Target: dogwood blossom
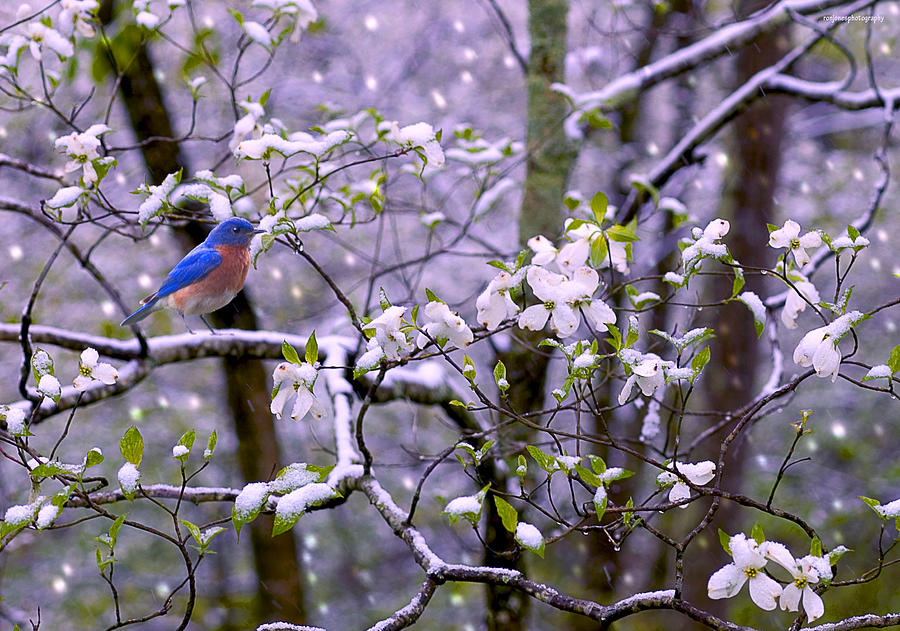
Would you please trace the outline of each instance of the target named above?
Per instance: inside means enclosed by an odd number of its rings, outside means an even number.
[[[472,331],[465,322],[458,314],[451,312],[449,308],[445,303],[437,301],[431,301],[424,308],[425,315],[430,321],[421,326],[424,332],[418,335],[416,343],[419,348],[423,348],[429,344],[432,339],[436,340],[440,346],[445,339],[452,347],[461,348],[472,342],[474,338]]]
[[[727,247],[719,241],[729,232],[730,224],[727,220],[716,218],[710,222],[702,231],[698,228],[694,228],[692,235],[694,241],[682,250],[682,263],[685,270],[689,271],[693,268],[705,257],[722,258],[728,254]]]
[[[69,159],[64,168],[66,173],[83,169],[82,176],[86,187],[98,181],[98,175],[94,166],[93,161],[100,158],[99,150],[101,143],[98,136],[109,131],[109,127],[104,124],[94,124],[82,133],[75,132],[55,139],[55,146],[62,149]]]
[[[696,463],[676,463],[667,465],[669,469],[673,469],[685,477],[696,486],[704,485],[711,481],[715,475],[716,464],[709,460]],[[663,471],[657,477],[657,482],[665,486],[672,485],[668,495],[668,500],[673,503],[690,498],[691,491],[690,487],[671,471]],[[682,504],[679,508],[686,508],[688,504]]]
[[[793,220],[787,220],[782,228],[770,232],[768,245],[776,249],[785,248],[790,249],[798,266],[802,267],[810,261],[806,248],[815,248],[820,246],[822,242],[820,232],[812,231],[800,236],[801,226]]]
[[[273,375],[275,391],[270,408],[272,413],[281,419],[285,410],[290,407],[290,417],[300,421],[308,412],[315,418],[323,418],[326,409],[313,393],[312,388],[316,378],[316,371],[315,367],[305,362],[298,364],[282,362],[276,366]]]
[[[623,406],[631,396],[634,385],[638,385],[645,396],[652,396],[659,387],[664,386],[665,382],[664,366],[665,362],[658,356],[652,353],[642,355],[638,353],[636,357],[626,356],[623,360],[631,366],[632,373],[627,379],[618,397],[619,404]]]
[[[477,314],[476,319],[490,331],[497,329],[502,321],[515,315],[520,311],[519,306],[511,299],[510,290],[516,287],[521,283],[524,270],[520,270],[513,274],[502,270],[495,278],[490,281],[486,289],[481,293],[476,301]]]
[[[592,243],[597,239],[605,239],[601,229],[597,224],[586,222],[571,230],[567,230],[567,236],[573,240],[560,249],[557,258],[557,263],[565,272],[570,273],[586,262],[590,253]],[[623,273],[628,273],[627,243],[621,242],[606,238],[608,259],[604,260],[603,268],[607,266],[610,262],[616,271]],[[573,219],[567,219],[565,223],[566,229],[572,223]]]
[[[776,600],[782,593],[781,585],[761,571],[767,563],[765,553],[769,542],[758,543],[751,539],[747,539],[742,532],[730,537],[729,546],[733,561],[715,572],[708,581],[708,594],[711,599],[718,599],[731,597],[737,594],[745,583],[749,582],[749,590],[751,598],[756,605],[768,612],[776,607]]]
[[[842,357],[837,345],[840,339],[849,332],[850,328],[866,317],[860,311],[852,311],[836,319],[828,325],[814,329],[805,334],[795,349],[793,355],[793,360],[796,364],[806,367],[812,366],[819,377],[831,377],[833,383],[837,379]]]
[[[787,275],[788,279],[793,283],[793,287],[789,289],[784,307],[781,313],[781,321],[786,327],[792,329],[797,327],[796,320],[800,312],[806,310],[808,303],[817,304],[820,300],[820,296],[818,291],[814,285],[803,275],[795,270],[791,270]]]
[[[557,257],[558,251],[546,237],[542,235],[538,235],[528,240],[527,245],[534,253],[531,264],[540,266],[547,265]]]
[[[61,58],[66,58],[71,57],[74,53],[74,47],[70,41],[54,29],[39,22],[30,22],[26,28],[28,39],[28,46],[31,54],[35,61],[42,61],[44,47],[48,48],[53,51]]]
[[[82,352],[80,357],[79,374],[72,383],[77,391],[84,391],[94,382],[99,381],[105,384],[110,385],[116,383],[118,376],[117,369],[110,364],[99,362],[99,353],[94,349],[89,347]]]
[[[533,330],[541,330],[549,319],[553,329],[563,338],[572,335],[580,324],[579,307],[594,328],[599,328],[615,322],[615,312],[601,300],[591,298],[599,284],[599,277],[596,271],[588,267],[582,267],[576,270],[571,279],[538,266],[531,266],[525,276],[535,295],[543,303],[527,307],[519,316],[518,327]]]
[[[783,544],[776,542],[767,542],[765,557],[779,564],[791,574],[792,582],[784,587],[779,599],[781,610],[798,611],[801,599],[808,621],[812,622],[824,614],[824,604],[821,598],[810,586],[819,582],[820,578],[830,579],[832,574],[829,562],[823,557],[808,555],[800,559],[795,559]]]
[[[94,13],[99,9],[99,3],[95,0],[61,0],[62,9],[56,21],[57,25],[62,33],[67,36],[71,36],[75,30],[82,36],[89,38],[94,36],[95,31],[90,22],[94,19]]]
[[[829,333],[828,326],[814,329],[805,334],[795,349],[793,355],[793,359],[796,364],[803,366],[813,366],[819,377],[831,377],[833,383],[838,374],[842,356],[837,347],[837,342]]]
[[[401,329],[403,317],[406,311],[406,307],[390,306],[379,316],[363,326],[363,330],[374,329],[375,333],[374,338],[387,358],[396,361],[408,355],[416,348]]]

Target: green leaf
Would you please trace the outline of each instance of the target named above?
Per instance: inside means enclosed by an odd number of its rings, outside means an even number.
[[[623,518],[623,522],[627,527],[631,527],[632,523],[634,520],[634,515],[633,511],[624,511],[622,514]],[[635,505],[632,497],[629,498],[625,505],[626,508],[631,508]]]
[[[101,463],[105,460],[101,450],[98,448],[93,448],[87,452],[85,462],[85,469],[92,467]]]
[[[745,279],[744,274],[742,268],[736,266],[733,268],[734,274],[734,280],[733,282],[731,298],[733,298],[738,295],[743,288],[745,284]]]
[[[387,296],[385,291],[382,286],[379,290],[379,303],[382,311],[385,311],[391,307],[392,305]]]
[[[611,336],[612,337],[606,340],[614,349],[617,353],[622,347],[622,338],[621,334],[619,330],[615,325],[611,324],[607,324],[607,329]]]
[[[443,302],[431,289],[427,288],[426,289],[426,296],[429,302]]]
[[[217,443],[217,434],[216,430],[213,430],[210,435],[207,445],[206,449],[204,451],[204,457],[207,461],[211,459],[215,451]]]
[[[758,522],[754,524],[754,525],[751,531],[751,536],[756,543],[760,545],[765,541],[765,537],[762,526]]]
[[[48,352],[38,347],[34,352],[31,359],[31,365],[35,382],[38,383],[41,377],[46,374],[55,375],[53,359]]]
[[[109,531],[110,551],[114,548],[116,544],[119,531],[124,523],[124,522],[128,514],[123,514],[116,518],[110,528]]]
[[[493,372],[494,377],[499,389],[500,389],[501,394],[505,394],[509,387],[509,384],[506,378],[506,368],[503,362],[498,360]]]
[[[526,448],[528,452],[540,467],[546,472],[551,474],[560,468],[556,458],[547,454],[537,447],[531,445],[527,445]]]
[[[308,339],[305,350],[305,357],[307,362],[312,365],[318,361],[318,344],[316,339],[315,330],[313,330]]]
[[[494,502],[504,527],[508,532],[515,533],[518,522],[518,512],[511,504],[501,497],[497,495],[494,495]]]
[[[282,354],[287,361],[294,364],[301,364],[301,361],[297,352],[292,345],[291,345],[285,340],[283,340],[282,347]]]
[[[509,273],[513,273],[513,270],[510,270],[508,266],[505,262],[498,260],[492,260],[487,262],[488,265]]]
[[[517,476],[523,479],[527,474],[527,461],[525,457],[520,454],[517,459],[517,466],[515,472]]]
[[[881,505],[879,501],[874,499],[863,496],[858,497],[871,508],[882,520],[886,521],[885,516],[881,512],[877,510]]]
[[[860,236],[860,232],[856,227],[852,225],[848,225],[847,230],[849,238],[854,241]]]
[[[710,360],[711,356],[710,347],[707,346],[698,352],[693,358],[691,362],[691,367],[694,377],[696,377]]]
[[[244,23],[244,19],[242,13],[234,9],[227,9],[228,12],[238,23],[241,27]]]
[[[603,486],[603,483],[600,477],[580,464],[576,464],[575,467],[580,479],[586,483],[596,487]]]
[[[191,535],[198,544],[202,544],[202,538],[200,530],[198,526],[187,520],[181,519],[179,522],[187,528]]]
[[[602,234],[592,240],[590,248],[590,261],[592,267],[599,267],[607,257],[608,251],[608,244]]]
[[[189,455],[195,441],[195,430],[191,429],[184,433],[177,443],[176,447],[183,447],[186,449],[173,451],[173,458],[179,461],[183,464],[187,462]]]
[[[893,347],[889,357],[888,364],[892,372],[892,375],[896,373],[900,368],[900,345]]]
[[[730,546],[730,540],[731,536],[726,532],[720,528],[718,530],[718,535],[720,544],[727,554],[731,555]]]
[[[476,376],[476,369],[473,361],[468,355],[464,355],[463,362],[463,367],[462,371],[463,375],[469,382],[473,384]]]
[[[814,537],[811,541],[810,554],[814,556],[823,556],[823,551],[821,541],[818,537]]]
[[[607,466],[603,459],[599,456],[595,455],[589,455],[588,458],[592,469],[596,474],[601,475],[607,470]]]
[[[537,555],[542,558],[544,557],[545,549],[545,542],[542,535],[539,545],[532,545],[532,543],[524,541],[520,538],[518,528],[517,529],[515,539],[520,545],[529,550]]]
[[[602,192],[598,192],[592,197],[590,205],[593,215],[598,225],[604,221],[608,206],[608,197]]]
[[[597,486],[593,499],[597,521],[600,521],[605,513],[608,503],[608,492],[604,485]]]
[[[144,443],[141,433],[135,426],[131,426],[125,433],[123,437],[120,441],[120,451],[124,459],[137,467],[141,464],[144,447]]]
[[[611,241],[622,242],[633,242],[641,240],[630,227],[622,226],[617,224],[608,228],[605,233]]]

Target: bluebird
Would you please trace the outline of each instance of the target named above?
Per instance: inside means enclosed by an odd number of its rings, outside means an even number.
[[[264,231],[254,229],[250,222],[242,218],[232,217],[220,224],[210,232],[205,241],[189,252],[170,272],[158,290],[141,301],[141,307],[122,321],[120,326],[127,326],[143,319],[153,312],[165,308],[174,309],[180,314],[189,331],[193,333],[184,316],[198,314],[209,329],[215,331],[203,315],[209,313],[227,305],[243,287],[250,266],[249,244],[254,235]]]

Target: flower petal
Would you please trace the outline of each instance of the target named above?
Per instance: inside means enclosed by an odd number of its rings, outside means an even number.
[[[776,600],[782,593],[782,588],[780,584],[763,573],[757,573],[757,575],[749,580],[749,589],[751,598],[755,604],[761,608],[768,611],[775,609],[776,605]]]

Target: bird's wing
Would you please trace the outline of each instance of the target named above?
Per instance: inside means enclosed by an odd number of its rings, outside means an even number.
[[[201,280],[220,265],[222,261],[222,255],[214,249],[201,244],[189,252],[171,271],[155,295],[155,300],[164,297],[176,291]]]

